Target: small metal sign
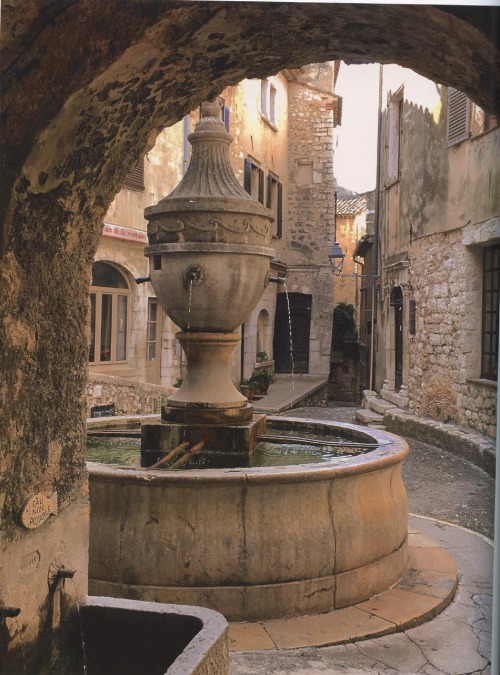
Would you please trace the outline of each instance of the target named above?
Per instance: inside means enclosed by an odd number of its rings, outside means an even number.
[[[21,522],[24,527],[28,529],[34,529],[40,526],[52,515],[58,515],[57,492],[49,494],[39,493],[33,496],[29,497],[24,506],[21,515]]]

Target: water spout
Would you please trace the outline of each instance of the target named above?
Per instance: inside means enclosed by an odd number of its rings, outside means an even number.
[[[269,282],[271,282],[284,285],[286,281],[284,277],[276,276],[278,277],[270,277],[268,278]]]
[[[20,613],[21,612],[20,608],[7,606],[3,605],[4,606],[0,606],[0,617],[3,618],[13,618],[17,617]]]
[[[49,591],[55,592],[59,583],[63,579],[72,579],[76,573],[75,569],[65,567],[56,563],[51,563],[49,570],[48,579]]]

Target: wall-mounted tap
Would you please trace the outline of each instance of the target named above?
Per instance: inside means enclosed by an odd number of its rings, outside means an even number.
[[[285,284],[286,282],[285,278],[283,277],[278,276],[276,277],[270,277],[268,278],[269,282],[271,282],[281,284]]]
[[[0,605],[0,617],[3,618],[13,618],[17,617],[20,613],[20,608],[2,605]]]
[[[57,563],[52,563],[49,567],[48,580],[49,590],[53,592],[55,591],[59,582],[63,579],[69,578],[72,579],[76,573],[75,569],[65,567],[64,565],[60,565]]]

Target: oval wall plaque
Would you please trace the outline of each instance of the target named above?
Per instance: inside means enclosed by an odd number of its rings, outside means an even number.
[[[28,529],[34,529],[40,526],[48,519],[50,515],[57,515],[58,511],[57,497],[57,493],[55,492],[49,494],[39,493],[28,498],[23,508],[21,515],[21,522],[24,527]]]

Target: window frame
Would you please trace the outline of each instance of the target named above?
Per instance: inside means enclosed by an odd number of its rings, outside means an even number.
[[[250,157],[244,159],[244,190],[262,204],[264,204],[264,170],[259,165],[259,164]]]
[[[260,113],[262,118],[274,131],[278,131],[277,122],[277,86],[268,78],[261,79],[260,102]]]
[[[109,366],[127,364],[129,360],[130,340],[131,294],[129,284],[124,274],[114,265],[108,261],[95,261],[112,268],[118,272],[124,280],[126,287],[93,286],[91,281],[90,291],[89,350],[88,362],[89,366]],[[103,296],[111,296],[110,329],[110,338],[109,359],[102,359],[103,301]],[[124,334],[125,359],[117,359],[119,331],[119,297],[126,297],[126,305]],[[92,347],[94,357],[91,361]]]
[[[481,379],[497,381],[498,375],[498,353],[499,331],[499,307],[500,287],[500,243],[483,248],[482,271],[482,311],[481,334]],[[492,261],[489,266],[488,258],[491,254]],[[496,252],[497,264],[493,263]],[[495,294],[497,299],[496,305],[494,303]],[[486,341],[490,346],[485,349]]]
[[[156,297],[148,297],[148,299],[146,333],[146,362],[156,362],[158,358],[159,344],[159,333],[161,326],[160,305]],[[156,315],[155,319],[151,319],[151,308],[154,304],[156,307]],[[150,339],[150,327],[154,325],[154,338]],[[154,356],[150,357],[150,347],[154,345]]]

